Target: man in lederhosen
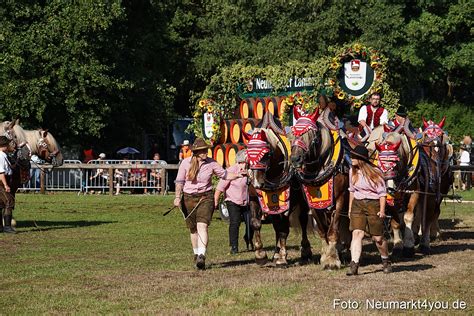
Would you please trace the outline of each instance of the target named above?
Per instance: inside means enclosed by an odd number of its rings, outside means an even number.
[[[12,211],[14,207],[15,201],[10,187],[11,183],[11,177],[13,173],[7,155],[8,152],[13,152],[14,149],[12,145],[10,140],[5,136],[0,136],[0,200],[4,209],[4,213],[3,215],[4,225],[2,229],[2,222],[0,219],[0,229],[5,233],[16,233],[15,229],[11,226],[12,220]]]

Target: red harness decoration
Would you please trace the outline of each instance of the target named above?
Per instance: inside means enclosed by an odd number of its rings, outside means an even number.
[[[391,178],[395,177],[395,173],[394,169],[397,163],[400,159],[397,152],[398,149],[402,142],[396,144],[384,143],[380,145],[376,144],[376,148],[378,152],[378,156],[379,166],[383,173],[385,178]]]
[[[318,210],[325,210],[333,205],[333,193],[334,185],[333,177],[330,177],[328,181],[319,187],[308,185],[303,184],[302,186],[304,191],[305,197],[310,208]]]
[[[270,191],[256,190],[259,202],[263,212],[270,215],[275,215],[283,213],[289,209],[290,197],[290,186],[287,186],[280,189],[274,191]]]
[[[307,132],[312,129],[317,129],[317,125],[308,117],[300,117],[297,121],[295,125],[291,127],[292,132],[295,137],[299,137]]]
[[[266,169],[265,165],[261,163],[261,161],[265,154],[269,153],[270,151],[269,145],[266,141],[266,137],[263,131],[257,132],[252,135],[247,145],[247,156],[249,164],[251,169]]]

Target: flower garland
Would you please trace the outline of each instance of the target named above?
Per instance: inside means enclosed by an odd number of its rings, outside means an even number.
[[[297,92],[291,95],[287,96],[284,100],[281,105],[283,108],[281,109],[282,115],[281,120],[284,126],[289,126],[290,122],[289,121],[289,115],[290,111],[294,106],[298,106],[305,112],[309,113],[313,113],[319,106],[319,104],[316,99],[317,96],[314,94],[310,94],[305,91],[301,92]]]
[[[325,90],[328,96],[334,97],[340,100],[344,100],[353,109],[357,109],[361,107],[363,103],[367,102],[371,94],[376,92],[381,93],[385,93],[383,82],[386,76],[386,58],[376,50],[357,43],[344,47],[336,52],[336,56],[332,58],[326,78],[325,84],[327,88]],[[359,59],[368,63],[375,73],[374,83],[370,89],[363,95],[357,98],[343,91],[339,84],[339,80],[337,78],[344,63],[353,59]]]
[[[212,144],[216,143],[220,136],[221,132],[220,128],[221,118],[219,111],[220,108],[213,99],[200,99],[196,105],[193,115],[194,120],[190,127],[194,132],[196,136],[201,138]],[[209,140],[205,137],[205,133],[203,129],[203,115],[206,113],[212,114],[213,119],[212,130],[212,136]]]

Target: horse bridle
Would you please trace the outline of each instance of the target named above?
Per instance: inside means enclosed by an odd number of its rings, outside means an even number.
[[[281,188],[286,186],[292,175],[291,169],[286,172],[281,173],[284,174],[278,182],[269,181],[266,175],[270,168],[269,163],[271,158],[274,154],[274,150],[267,142],[266,147],[269,151],[259,160],[262,160],[264,156],[268,156],[266,164],[260,164],[256,167],[251,165],[250,164],[249,169],[253,171],[262,171],[265,175],[264,180],[264,184],[262,188],[264,190],[277,190]],[[252,146],[248,144],[248,148],[252,148]],[[258,148],[257,146],[253,148]],[[259,146],[262,147],[264,146]],[[289,168],[284,168],[287,169]]]
[[[57,150],[53,151],[50,149],[50,145],[46,138],[42,137],[40,137],[36,143],[38,150],[39,153],[45,152],[48,154],[44,156],[40,155],[40,157],[47,161],[49,161],[53,162],[56,157],[59,153],[61,151]]]

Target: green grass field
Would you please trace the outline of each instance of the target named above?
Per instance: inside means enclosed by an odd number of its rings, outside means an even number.
[[[316,264],[301,266],[297,265],[299,238],[294,232],[289,238],[291,267],[282,270],[270,267],[259,267],[253,262],[253,252],[242,252],[235,256],[228,255],[228,226],[216,216],[210,227],[210,241],[206,271],[195,271],[192,265],[192,252],[187,231],[179,211],[174,211],[164,218],[162,214],[171,206],[172,197],[129,195],[116,196],[78,196],[74,194],[63,193],[46,195],[34,194],[18,194],[15,215],[18,223],[16,235],[0,234],[1,271],[0,278],[0,314],[71,314],[122,313],[199,314],[206,313],[219,314],[248,313],[306,314],[336,312],[332,307],[332,298],[376,298],[383,294],[388,299],[428,298],[434,300],[449,300],[462,299],[471,304],[472,290],[471,262],[473,258],[473,205],[444,205],[443,216],[450,238],[434,248],[435,255],[424,258],[418,256],[414,259],[395,264],[395,273],[386,276],[381,273],[377,257],[371,246],[365,251],[368,264],[362,268],[364,275],[349,280],[345,275],[345,269],[338,271],[324,271]],[[263,227],[265,247],[271,248],[274,235],[270,224]],[[311,240],[316,255],[320,246],[319,239],[312,235]],[[454,213],[457,221],[451,220]]]

